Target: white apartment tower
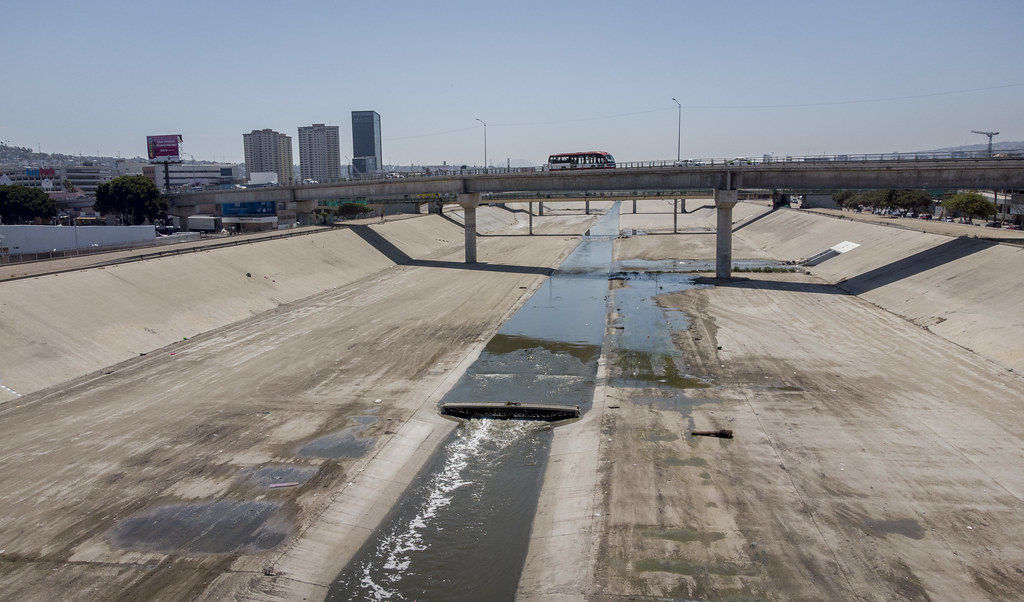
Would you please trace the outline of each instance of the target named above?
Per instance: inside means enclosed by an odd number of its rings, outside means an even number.
[[[246,170],[249,175],[259,172],[275,172],[278,176],[278,183],[282,185],[291,184],[294,179],[292,141],[290,136],[268,129],[254,131],[243,135],[244,149]]]
[[[300,165],[300,174],[303,181],[332,182],[341,180],[340,157],[340,143],[339,126],[330,126],[323,124],[313,124],[309,126],[302,126],[298,128],[298,138]]]

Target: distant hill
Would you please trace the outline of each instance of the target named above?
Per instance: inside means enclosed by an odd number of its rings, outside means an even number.
[[[984,143],[942,148],[929,151],[917,151],[920,152],[937,152],[972,151],[985,151],[989,148],[987,142]],[[993,153],[1024,149],[1024,142],[1016,141],[994,142],[992,146]]]

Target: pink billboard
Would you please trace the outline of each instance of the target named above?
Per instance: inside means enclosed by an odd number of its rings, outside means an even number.
[[[176,162],[180,161],[179,150],[179,145],[182,141],[182,135],[160,135],[156,136],[147,136],[148,157],[151,162]]]

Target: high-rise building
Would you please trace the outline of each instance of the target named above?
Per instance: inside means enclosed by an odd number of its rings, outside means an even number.
[[[378,172],[383,169],[381,135],[380,115],[374,111],[352,111],[353,161],[353,168],[356,173],[363,174]]]
[[[338,126],[329,126],[322,124],[313,124],[309,126],[302,126],[298,128],[298,138],[300,165],[300,174],[302,181],[333,182],[341,179],[340,170],[340,138]]]
[[[277,173],[279,184],[283,185],[292,183],[294,179],[292,144],[291,137],[269,129],[255,130],[243,136],[246,171],[250,175],[259,172],[272,172]]]

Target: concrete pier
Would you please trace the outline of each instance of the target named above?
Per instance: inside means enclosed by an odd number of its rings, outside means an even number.
[[[479,205],[481,193],[459,193],[457,196],[457,201],[464,211],[465,258],[467,264],[477,263],[476,228],[476,210]]]
[[[716,278],[729,278],[731,274],[732,234],[732,217],[733,209],[738,201],[738,190],[715,189],[714,194],[714,201],[717,211],[716,260]]]

